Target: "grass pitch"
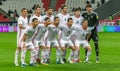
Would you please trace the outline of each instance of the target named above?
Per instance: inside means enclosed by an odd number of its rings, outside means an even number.
[[[0,33],[0,71],[120,71],[120,33],[98,33],[99,37],[99,41],[100,55],[100,63],[98,64],[95,63],[95,54],[93,42],[91,40],[91,43],[90,43],[93,49],[92,52],[90,59],[91,63],[92,62],[91,64],[82,62],[83,63],[71,64],[68,63],[64,64],[58,64],[54,63],[56,62],[55,58],[56,54],[54,53],[56,53],[54,48],[52,49],[51,58],[51,59],[53,63],[48,65],[49,66],[40,65],[37,67],[33,67],[27,66],[26,68],[16,67],[14,65],[14,55],[16,48],[16,33]],[[84,49],[82,48],[81,48],[81,53],[80,51],[81,55],[80,56],[83,61],[85,57]],[[29,50],[27,53],[26,60],[28,64],[29,62]],[[70,51],[68,48],[67,56],[69,55],[69,51]]]

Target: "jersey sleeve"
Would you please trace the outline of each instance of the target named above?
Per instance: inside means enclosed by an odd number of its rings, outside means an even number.
[[[99,22],[99,18],[97,13],[95,13],[95,22],[94,27],[96,28],[98,26]]]
[[[85,13],[84,14],[83,12],[82,17],[85,17]]]
[[[61,30],[65,28],[65,26],[61,25],[60,25],[57,27]]]
[[[28,34],[29,28],[30,27],[27,27],[24,32],[24,34]]]
[[[33,17],[31,17],[29,21],[30,25],[32,22]]]
[[[60,14],[58,14],[55,16],[60,18]]]
[[[22,18],[19,18],[18,20],[18,24],[22,24]]]

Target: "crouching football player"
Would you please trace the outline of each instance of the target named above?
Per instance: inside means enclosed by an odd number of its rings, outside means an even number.
[[[30,49],[31,53],[30,58],[30,66],[34,66],[35,54],[35,50],[34,46],[32,42],[33,36],[35,33],[35,29],[38,24],[38,19],[37,18],[33,18],[32,23],[31,25],[26,27],[22,40],[22,46],[23,44],[21,55],[21,67],[25,67],[26,66],[25,61],[26,50],[29,49]]]
[[[91,53],[92,48],[91,47],[88,42],[88,40],[91,34],[90,30],[88,30],[88,21],[85,19],[84,21],[83,19],[82,26],[78,26],[80,25],[76,26],[75,37],[75,42],[74,43],[77,50],[75,53],[75,55],[76,55],[77,55],[77,56],[74,57],[76,58],[74,59],[76,63],[78,61],[79,57],[78,56],[79,54],[78,54],[80,49],[80,45],[81,46],[87,50],[87,53],[86,58],[84,62],[90,63],[89,58],[89,57]]]

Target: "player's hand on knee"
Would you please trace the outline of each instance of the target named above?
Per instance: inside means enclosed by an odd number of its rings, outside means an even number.
[[[61,51],[65,51],[66,50],[65,47],[60,48],[63,50]]]

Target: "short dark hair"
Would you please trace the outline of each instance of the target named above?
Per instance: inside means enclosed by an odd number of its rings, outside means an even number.
[[[89,4],[85,6],[87,7],[85,8],[90,7],[91,9],[92,5],[90,4]]]
[[[69,22],[69,20],[74,20],[72,18],[68,18],[67,22]]]
[[[84,21],[89,21],[87,19],[83,19],[82,23],[83,25]]]
[[[74,12],[78,11],[82,11],[81,10],[80,6],[78,9],[77,7],[74,11]]]
[[[25,10],[29,10],[26,8],[22,8],[21,11],[22,12]]]
[[[38,8],[42,8],[40,6],[36,6],[35,9],[36,10]]]
[[[54,21],[55,20],[60,17],[54,17]]]
[[[65,9],[63,8],[68,6],[65,5],[64,4],[61,8],[61,9]]]
[[[46,21],[51,18],[47,17],[43,20]]]
[[[54,9],[50,7],[49,6],[47,10],[52,9]]]
[[[39,20],[37,18],[33,18],[32,21],[33,23],[35,20]]]

